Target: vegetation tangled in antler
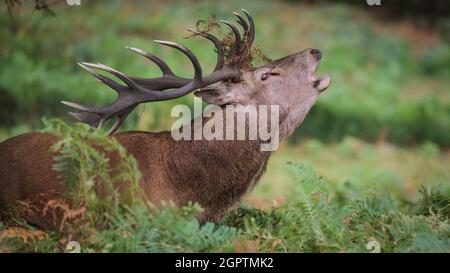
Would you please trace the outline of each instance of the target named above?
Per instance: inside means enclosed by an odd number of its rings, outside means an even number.
[[[218,36],[222,37],[220,41],[222,45],[222,51],[225,57],[225,63],[228,64],[237,61],[235,56],[232,55],[232,50],[235,39],[232,32],[225,32],[222,27],[219,23],[215,14],[213,14],[206,20],[198,20],[196,23],[196,32],[194,32],[190,35],[184,38],[191,38],[203,34],[207,33],[209,34],[214,33]],[[241,63],[241,68],[247,70],[253,69],[255,63],[260,63],[264,64],[273,61],[261,51],[257,46],[253,45],[243,56],[239,56]],[[245,24],[245,20],[241,17],[236,21],[241,24]],[[239,14],[235,13],[236,16],[240,16]]]

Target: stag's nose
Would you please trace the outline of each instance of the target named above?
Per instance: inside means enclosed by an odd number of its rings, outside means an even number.
[[[319,61],[321,59],[322,55],[321,51],[317,49],[312,49],[310,52],[316,59],[317,60]]]

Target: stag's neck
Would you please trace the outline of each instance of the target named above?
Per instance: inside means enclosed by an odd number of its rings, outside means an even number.
[[[204,213],[200,216],[200,220],[217,220],[230,208],[236,205],[243,195],[254,187],[265,170],[271,151],[261,151],[261,145],[264,141],[257,139],[249,139],[247,134],[244,140],[216,140],[218,139],[208,140],[203,137],[197,140],[193,138],[186,140],[175,140],[171,131],[159,133],[128,132],[116,135],[120,141],[137,160],[143,179],[143,186],[149,198],[153,202],[170,199],[180,206],[192,202],[197,202],[205,209]],[[202,117],[200,120],[202,125],[212,124],[219,121],[225,126],[226,120],[218,120],[219,115],[210,117]],[[194,131],[195,119],[190,124],[190,130]],[[234,130],[235,136],[239,127],[235,126]],[[220,109],[220,113],[224,116],[224,109]],[[246,120],[247,124],[251,120]]]
[[[208,140],[218,144],[222,141],[226,142],[230,140],[232,144],[238,142],[246,142],[259,145],[260,152],[277,150],[280,140],[280,118],[278,108],[253,106],[232,106],[228,105],[221,107],[215,106],[204,112],[186,124],[180,127],[172,130],[171,134],[175,140]],[[228,145],[228,142],[223,145]]]
[[[205,212],[215,211],[214,215],[202,215],[203,219],[212,220],[220,218],[229,208],[237,204],[241,197],[255,186],[265,170],[271,151],[261,151],[261,140],[246,139],[242,140],[199,140],[175,141],[175,147],[172,151],[172,155],[180,158],[171,160],[168,167],[170,170],[169,177],[182,204],[191,201],[198,202],[206,208]],[[217,117],[204,117],[200,120],[205,125],[209,122],[215,122]],[[190,123],[194,127],[195,119]],[[225,110],[221,109],[223,115]],[[237,129],[235,126],[235,134]]]
[[[280,109],[280,139],[284,139],[293,133],[296,128],[302,123],[317,99],[318,93],[316,92],[302,96],[298,103],[306,106],[304,107],[295,107],[287,109]]]

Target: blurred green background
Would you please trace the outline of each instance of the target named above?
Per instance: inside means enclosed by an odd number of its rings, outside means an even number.
[[[283,201],[292,182],[287,173],[286,161],[294,160],[312,164],[319,174],[338,187],[355,186],[359,187],[378,186],[405,200],[415,200],[419,185],[441,184],[448,190],[450,174],[450,110],[449,89],[450,77],[449,18],[441,15],[422,18],[415,13],[398,18],[362,1],[343,1],[350,3],[279,1],[85,1],[81,0],[81,6],[68,6],[64,1],[51,7],[56,16],[33,10],[34,1],[22,1],[22,5],[13,7],[11,17],[5,4],[0,5],[0,141],[17,134],[42,128],[41,117],[60,117],[68,120],[67,109],[58,101],[65,100],[91,105],[104,105],[113,100],[115,93],[101,84],[76,65],[77,61],[100,62],[132,75],[151,77],[159,75],[157,67],[141,57],[126,50],[125,45],[141,48],[160,56],[181,76],[191,76],[192,68],[187,59],[175,50],[152,43],[153,39],[171,40],[187,46],[197,55],[206,72],[212,69],[215,62],[215,53],[210,43],[198,38],[182,39],[190,34],[184,29],[195,26],[196,19],[207,19],[212,13],[219,19],[233,20],[231,12],[244,8],[250,11],[255,18],[257,31],[255,44],[270,58],[275,59],[308,47],[320,48],[324,54],[318,73],[329,73],[333,80],[332,85],[320,98],[305,121],[271,159],[266,175],[246,201],[257,207],[268,206]],[[140,106],[121,129],[168,130],[175,119],[170,118],[171,106],[181,103],[192,104],[192,95],[172,101],[154,103]]]

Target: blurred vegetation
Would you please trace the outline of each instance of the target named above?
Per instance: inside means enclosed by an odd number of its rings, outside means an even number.
[[[429,141],[448,148],[450,141],[450,107],[448,90],[450,75],[450,51],[448,42],[437,31],[443,23],[436,23],[434,30],[421,30],[410,24],[400,25],[378,24],[371,15],[371,7],[365,5],[355,9],[342,4],[312,5],[287,2],[247,2],[243,4],[237,1],[215,2],[197,2],[194,6],[175,1],[166,3],[135,1],[110,1],[106,4],[96,1],[88,1],[79,6],[68,6],[63,3],[52,6],[54,17],[38,12],[30,14],[34,6],[23,3],[20,9],[14,10],[13,17],[0,16],[0,49],[0,123],[4,137],[13,133],[39,128],[41,116],[67,116],[60,100],[78,101],[103,106],[112,100],[114,92],[99,84],[75,64],[79,61],[102,62],[130,74],[150,77],[158,75],[158,70],[141,57],[132,54],[123,48],[128,45],[143,48],[163,58],[181,75],[190,76],[192,70],[187,60],[178,52],[151,43],[151,39],[165,39],[180,42],[190,47],[198,55],[206,70],[211,69],[215,59],[215,54],[210,44],[201,39],[181,39],[189,35],[185,28],[194,26],[197,19],[206,19],[213,13],[219,18],[229,19],[233,10],[243,7],[251,11],[255,17],[257,28],[256,44],[270,57],[274,59],[307,47],[321,48],[325,55],[319,70],[331,74],[333,81],[331,88],[323,94],[301,128],[296,131],[291,139],[294,143],[306,135],[328,141],[340,140],[349,135],[372,141],[382,139],[404,145],[418,144]],[[128,121],[123,129],[168,129],[171,106],[181,102],[190,104],[192,99],[188,96],[178,100],[142,106]],[[6,6],[2,4],[0,12],[6,14]],[[284,16],[271,16],[272,12]]]
[[[130,74],[152,78],[160,73],[156,66],[126,50],[125,45],[141,48],[160,56],[181,76],[192,76],[192,67],[180,52],[151,43],[153,39],[173,40],[189,47],[199,58],[206,72],[212,69],[215,62],[215,53],[210,43],[198,38],[182,39],[190,34],[184,28],[195,26],[197,19],[207,19],[212,12],[220,19],[230,19],[232,11],[246,8],[254,15],[257,29],[256,43],[263,52],[273,59],[310,47],[320,48],[324,54],[318,73],[330,73],[332,86],[322,94],[305,121],[271,158],[266,173],[252,193],[246,196],[242,207],[232,212],[222,223],[199,226],[194,217],[202,209],[194,204],[178,210],[169,204],[161,211],[149,209],[150,205],[139,198],[139,189],[134,188],[123,203],[115,191],[106,201],[97,195],[89,182],[95,177],[112,184],[124,180],[133,183],[140,176],[132,160],[122,150],[126,172],[119,180],[106,176],[105,170],[109,167],[103,156],[80,141],[86,127],[74,123],[74,128],[58,121],[47,122],[47,129],[61,135],[63,144],[71,140],[69,148],[60,147],[63,156],[56,159],[57,166],[66,176],[68,191],[79,200],[67,212],[78,211],[85,206],[81,219],[68,219],[71,225],[54,232],[39,231],[27,226],[12,228],[0,226],[0,251],[66,251],[67,241],[79,240],[83,251],[137,251],[141,252],[196,251],[278,251],[282,252],[327,251],[365,252],[368,241],[377,240],[383,252],[450,252],[449,206],[450,186],[450,154],[450,110],[449,89],[450,77],[449,18],[440,15],[426,24],[412,20],[416,13],[411,10],[407,18],[381,19],[377,8],[354,2],[350,5],[328,1],[225,1],[167,2],[145,1],[82,1],[82,6],[51,5],[54,16],[34,11],[33,1],[22,1],[20,8],[14,7],[10,18],[5,4],[0,6],[0,141],[24,132],[43,128],[42,116],[67,118],[66,110],[58,101],[65,100],[91,105],[106,105],[115,97],[114,92],[96,81],[76,65],[77,61],[100,62]],[[170,111],[172,106],[181,103],[191,105],[192,99],[190,95],[179,99],[140,106],[128,119],[122,129],[167,130],[171,125]],[[97,140],[108,149],[122,149],[114,143],[94,134]]]

